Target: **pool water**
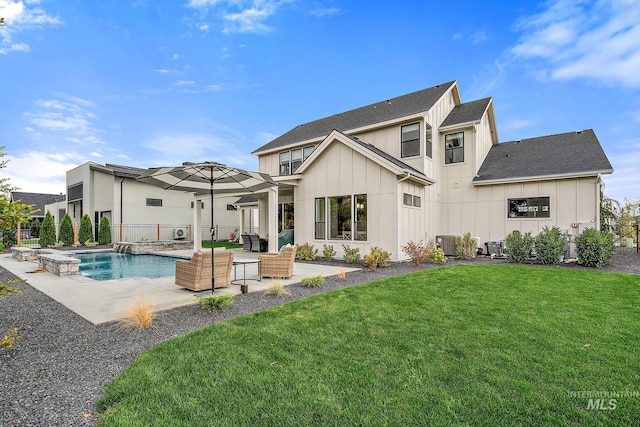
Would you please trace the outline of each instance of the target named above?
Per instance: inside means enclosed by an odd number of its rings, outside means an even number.
[[[155,278],[171,276],[175,276],[175,263],[177,258],[164,256],[150,255],[140,255],[124,254],[112,252],[104,252],[100,253],[84,253],[76,254],[76,258],[80,259],[79,270],[80,274],[95,280],[107,280],[138,277]]]

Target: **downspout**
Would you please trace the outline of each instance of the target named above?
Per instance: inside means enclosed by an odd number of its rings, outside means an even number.
[[[598,173],[596,181],[596,219],[595,217],[596,225],[596,229],[600,231],[601,231],[600,221],[601,209],[600,210],[601,204],[600,193],[602,181],[600,172]]]
[[[126,178],[124,176],[120,183],[120,224],[123,224],[123,184]]]

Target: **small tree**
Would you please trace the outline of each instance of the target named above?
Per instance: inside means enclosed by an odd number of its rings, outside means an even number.
[[[70,216],[67,212],[60,223],[58,236],[60,241],[65,245],[69,246],[74,244],[74,233],[72,221]]]
[[[465,260],[470,260],[475,258],[477,253],[477,244],[476,240],[472,238],[471,234],[468,232],[461,236],[456,236],[456,248],[457,256]]]
[[[39,219],[38,218],[34,218],[31,222],[30,226],[30,230],[31,236],[35,238],[39,237],[40,230],[41,224]]]
[[[56,234],[54,221],[51,212],[47,211],[40,230],[40,247],[46,247],[54,245],[56,242]]]
[[[81,218],[80,225],[78,234],[78,238],[81,243],[88,242],[86,241],[93,242],[94,240],[93,228],[90,217],[86,214]]]
[[[98,241],[99,244],[106,244],[111,243],[112,239],[110,224],[108,219],[106,216],[102,216],[100,220],[99,226]]]

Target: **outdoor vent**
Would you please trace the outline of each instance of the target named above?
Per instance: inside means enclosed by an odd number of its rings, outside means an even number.
[[[185,227],[181,227],[177,228],[173,228],[173,239],[176,240],[181,240],[186,239],[187,235],[187,228]]]

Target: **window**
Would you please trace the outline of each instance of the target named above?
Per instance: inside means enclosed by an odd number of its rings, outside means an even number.
[[[302,156],[303,158],[302,149],[291,150],[291,169],[292,173],[295,173],[296,169],[299,167],[302,162]]]
[[[162,199],[148,198],[146,198],[146,206],[157,207],[162,207]]]
[[[237,211],[237,209],[235,205],[231,204],[227,204],[226,206],[226,210],[229,211]]]
[[[83,198],[83,183],[81,182],[82,183],[75,184],[68,187],[67,192],[68,196],[68,200],[69,202],[73,201],[82,200]]]
[[[315,201],[315,239],[326,239],[326,212],[325,205],[326,207],[326,202],[325,198],[316,198]]]
[[[290,175],[294,173],[304,160],[308,158],[315,149],[315,146],[308,146],[306,147],[292,150],[279,153],[279,175]]]
[[[415,124],[406,125],[401,127],[401,157],[407,157],[416,156],[420,155],[419,136],[419,123],[413,123]]]
[[[192,200],[190,203],[190,206],[193,210],[194,206],[194,202]],[[201,202],[201,209],[204,209],[204,202]]]
[[[404,192],[403,197],[403,204],[407,206],[420,207],[421,207],[421,198],[418,196],[412,195]]]
[[[354,240],[364,241],[367,240],[367,195],[354,195],[356,208],[355,217],[355,233]]]
[[[536,197],[534,198],[528,198],[508,199],[508,218],[550,218],[550,197]]]
[[[279,154],[279,158],[280,168],[279,175],[290,175],[290,161],[291,157],[290,155],[290,151],[286,151]]]
[[[329,209],[328,226],[330,231],[329,239],[351,239],[352,224],[351,221],[352,212],[351,205],[351,196],[328,197],[329,205]]]
[[[449,134],[445,135],[445,164],[448,164],[464,162],[464,132],[457,132],[459,133]]]
[[[425,155],[430,158],[432,158],[432,128],[429,124],[425,122]]]

